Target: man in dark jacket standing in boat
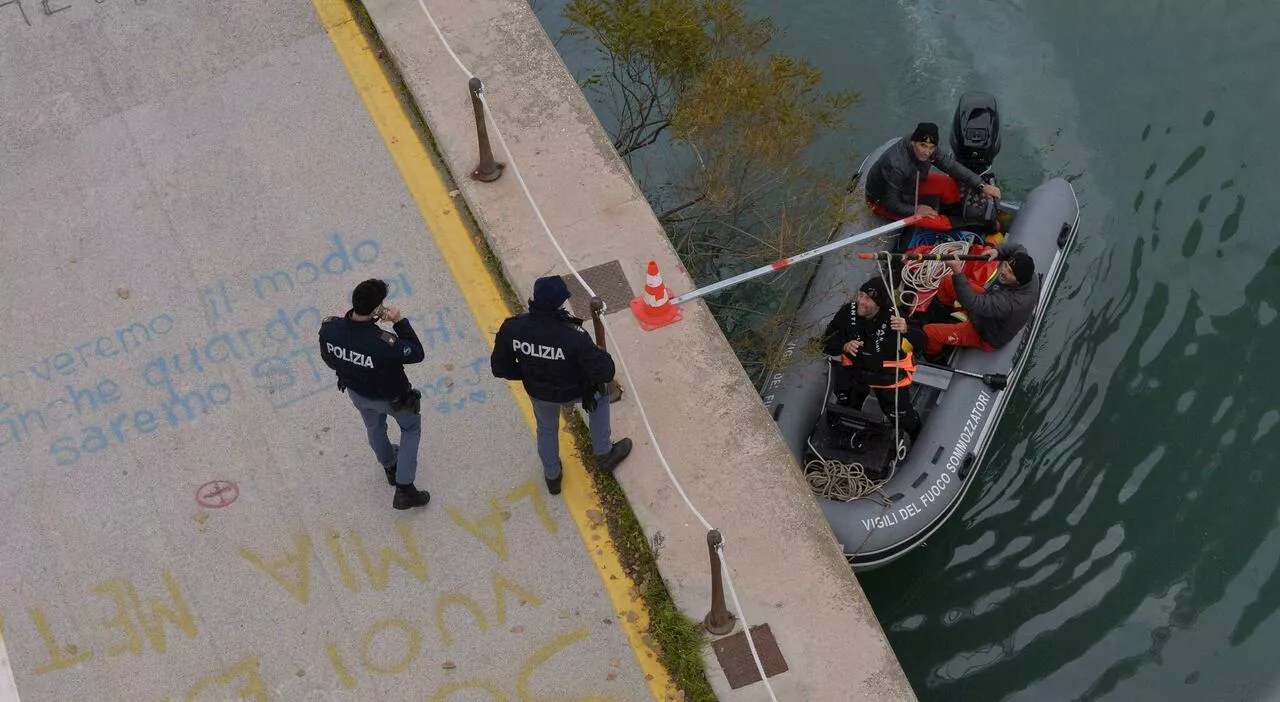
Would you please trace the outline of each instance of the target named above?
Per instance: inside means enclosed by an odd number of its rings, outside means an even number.
[[[507,319],[498,330],[491,358],[491,370],[494,376],[509,380],[520,380],[531,399],[535,417],[537,451],[544,470],[544,480],[551,495],[561,492],[562,468],[559,456],[560,407],[580,403],[587,412],[593,450],[600,471],[612,472],[631,450],[632,442],[628,437],[612,443],[607,385],[614,378],[615,366],[610,354],[596,346],[582,326],[582,320],[561,309],[571,294],[561,276],[548,276],[536,279],[528,313]]]
[[[980,190],[989,197],[999,199],[1002,191],[994,185],[984,183],[979,176],[958,162],[952,154],[938,150],[939,130],[935,123],[921,122],[909,136],[889,147],[868,171],[865,189],[868,204],[877,214],[896,221],[915,214],[922,217],[915,226],[936,231],[951,231],[957,223],[938,211],[939,207],[958,204],[961,198],[958,181],[974,190]],[[931,173],[931,166],[936,166],[945,173]]]
[[[905,319],[899,315],[883,278],[875,276],[862,285],[855,299],[841,308],[831,320],[823,336],[823,350],[830,357],[840,356],[840,365],[833,368],[837,403],[859,409],[869,392],[874,389],[882,412],[915,441],[921,428],[921,419],[911,404],[909,391],[915,366],[911,349],[922,347],[926,340],[918,327],[908,326]]]
[[[950,273],[939,286],[934,302],[947,311],[963,309],[967,319],[954,323],[925,324],[924,332],[927,337],[926,355],[932,356],[941,352],[944,346],[971,347],[992,350],[1002,347],[1014,339],[1030,318],[1038,301],[1040,288],[1033,259],[1021,244],[1006,243],[983,252],[989,259],[1002,258],[995,277],[984,289],[976,288],[964,274],[961,262],[952,260],[946,263]]]

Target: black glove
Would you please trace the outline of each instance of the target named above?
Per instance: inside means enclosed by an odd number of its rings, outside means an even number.
[[[415,389],[411,389],[403,395],[392,401],[391,405],[391,409],[396,412],[405,411],[411,411],[416,414],[420,414],[421,392]]]
[[[608,394],[607,383],[599,383],[599,384],[588,386],[585,391],[583,396],[582,405],[587,412],[592,412],[596,410],[598,406],[598,398]]]

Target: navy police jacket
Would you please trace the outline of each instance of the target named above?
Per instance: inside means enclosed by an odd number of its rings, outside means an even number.
[[[390,401],[402,396],[412,388],[403,368],[405,364],[419,363],[425,359],[425,351],[408,321],[403,319],[393,325],[394,334],[379,327],[374,321],[358,322],[351,320],[352,310],[342,317],[328,317],[322,323],[319,334],[321,356],[325,363],[336,372],[340,384],[366,398]]]
[[[582,321],[563,312],[534,309],[528,313],[509,318],[499,327],[491,360],[491,369],[494,376],[510,380],[521,380],[529,397],[549,402],[569,402],[581,399],[597,385],[611,381],[615,372],[614,362],[608,353],[598,348],[581,326]]]

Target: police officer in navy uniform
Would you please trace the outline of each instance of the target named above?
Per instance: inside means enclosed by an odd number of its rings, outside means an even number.
[[[322,359],[337,374],[339,390],[345,390],[364,421],[370,446],[385,472],[388,482],[396,487],[393,508],[403,510],[426,505],[430,498],[429,492],[414,487],[420,438],[420,393],[413,389],[404,371],[404,365],[423,362],[425,352],[412,327],[397,308],[382,306],[389,289],[383,280],[371,279],[358,284],[352,294],[352,308],[342,317],[327,317],[321,325],[319,339]],[[388,440],[386,417],[391,415],[401,428],[399,449]],[[392,321],[395,334],[376,326],[380,320]]]
[[[529,302],[529,312],[505,320],[498,331],[491,359],[491,369],[494,376],[509,380],[520,380],[531,399],[537,424],[537,448],[548,490],[553,495],[560,494],[562,471],[559,455],[559,423],[561,406],[580,402],[588,414],[593,451],[601,471],[612,472],[631,450],[632,442],[627,437],[612,443],[607,385],[614,377],[615,365],[609,354],[595,345],[582,326],[583,320],[572,316],[560,307],[570,298],[570,291],[561,277],[548,275],[535,281],[533,298]]]

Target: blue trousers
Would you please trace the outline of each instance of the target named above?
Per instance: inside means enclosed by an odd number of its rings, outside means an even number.
[[[347,389],[347,394],[361,415],[367,431],[368,441],[380,464],[388,467],[395,461],[397,483],[404,485],[412,484],[416,476],[421,429],[421,416],[411,411],[393,411],[390,401],[367,398]],[[388,437],[386,417],[393,416],[401,431],[398,457]]]
[[[545,401],[530,397],[536,421],[537,451],[544,470],[544,477],[551,480],[560,477],[562,468],[559,457],[559,443],[560,411],[562,406],[573,406],[580,401],[560,403]],[[608,454],[612,449],[610,423],[609,396],[597,398],[597,408],[588,415],[593,451],[598,457]]]

